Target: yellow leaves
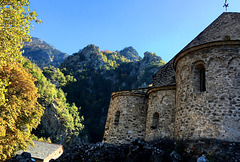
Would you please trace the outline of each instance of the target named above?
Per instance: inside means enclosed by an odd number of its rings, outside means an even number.
[[[19,64],[15,63],[13,64],[4,66],[0,68],[0,80],[4,80],[8,83],[12,83],[5,87],[6,91],[5,92],[5,105],[2,105],[0,111],[0,128],[0,146],[3,146],[0,152],[0,161],[10,157],[14,154],[17,149],[23,149],[27,147],[27,145],[31,143],[30,137],[32,128],[34,128],[40,123],[40,119],[43,114],[43,108],[38,104],[37,99],[39,95],[36,88],[34,83],[35,79],[23,68]]]
[[[6,130],[4,126],[2,125],[0,125],[0,137],[5,137],[6,135]]]
[[[33,140],[42,141],[40,142],[45,142],[52,143],[51,139],[49,138],[51,137],[45,138],[43,137],[39,138],[33,134],[32,137]]]
[[[5,121],[4,121],[2,117],[0,117],[0,139],[1,141],[1,137],[5,137],[6,135]]]
[[[6,86],[9,84],[5,81],[7,80],[1,80],[0,78],[0,107],[2,104],[2,107],[5,103],[6,99],[5,100],[5,95],[6,91],[5,86]]]

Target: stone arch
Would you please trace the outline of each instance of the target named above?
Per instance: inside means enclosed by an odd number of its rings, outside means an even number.
[[[203,60],[197,60],[199,61],[195,61],[192,65],[193,70],[195,68],[199,68],[200,66],[204,66],[205,68],[205,64]]]
[[[114,124],[117,125],[119,124],[120,115],[120,111],[117,111],[115,114]]]
[[[159,103],[164,104],[168,104],[169,102],[169,95],[166,95],[161,98],[161,102]]]
[[[238,56],[237,58],[232,58],[230,61],[229,59],[228,65],[229,70],[231,67],[236,67],[240,66],[240,59]]]
[[[151,129],[158,129],[159,125],[159,114],[160,113],[156,112],[153,114],[152,121]]]
[[[240,71],[240,58],[236,57],[238,58],[232,58],[228,63],[228,70],[230,73],[235,75],[236,76],[240,77],[240,73],[239,75]]]
[[[229,79],[229,83],[231,87],[238,88],[240,85],[239,81],[240,79],[240,58],[232,58],[228,63],[228,69]]]

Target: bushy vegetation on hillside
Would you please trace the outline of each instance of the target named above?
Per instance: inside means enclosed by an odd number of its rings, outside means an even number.
[[[35,64],[31,63],[28,59],[23,59],[23,66],[28,69],[31,74],[32,74],[35,79],[36,77],[36,81],[35,83],[38,88],[38,93],[40,94],[39,101],[43,106],[54,104],[58,106],[54,107],[56,108],[57,115],[63,124],[62,125],[66,130],[69,134],[69,137],[73,135],[78,136],[79,132],[79,131],[83,129],[83,119],[84,118],[79,115],[80,110],[74,103],[72,104],[67,103],[66,99],[65,94],[60,88],[56,88],[54,84],[44,76],[40,68],[38,68]],[[51,78],[55,79],[59,80],[61,85],[65,85],[67,80],[63,74],[58,70],[55,71],[58,71],[60,75],[56,75],[56,79],[53,77]],[[36,131],[33,131],[37,137],[47,137],[47,134],[45,134],[46,130],[41,130],[41,124],[37,129]],[[73,81],[73,77],[69,77],[71,81]],[[52,142],[58,142],[56,141],[52,140],[54,141]]]
[[[62,87],[67,85],[65,84],[69,84],[75,82],[76,82],[76,80],[73,76],[69,75],[66,75],[66,76],[61,72],[59,68],[55,68],[52,66],[48,67],[43,68],[43,72],[42,72],[45,77],[51,80],[52,83],[56,85],[56,87]]]

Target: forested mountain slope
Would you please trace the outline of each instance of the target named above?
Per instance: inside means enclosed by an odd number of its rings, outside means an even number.
[[[143,58],[141,58],[133,47],[128,47],[119,52],[117,51],[113,52],[109,51],[100,51],[99,47],[91,44],[78,52],[68,57],[59,67],[62,72],[66,75],[72,75],[77,81],[62,87],[63,91],[67,93],[67,99],[70,103],[75,102],[77,106],[81,106],[82,108],[81,112],[85,119],[84,123],[90,142],[94,142],[101,141],[103,134],[106,117],[112,91],[118,91],[137,88],[148,87],[152,82],[152,75],[157,72],[160,67],[165,63],[160,57],[153,53],[149,52],[145,52]]]
[[[66,58],[67,55],[62,53],[47,43],[37,38],[33,38],[33,41],[29,44],[24,44],[24,56],[32,60],[43,69],[43,73],[47,78],[51,80],[51,83],[60,88],[67,94],[66,98],[68,103],[75,103],[77,107],[81,107],[80,116],[84,116],[84,124],[85,128],[83,133],[87,135],[90,142],[94,142],[101,141],[104,131],[105,122],[107,114],[112,91],[117,91],[140,88],[147,87],[152,83],[152,77],[165,62],[158,56],[154,53],[149,52],[145,52],[143,58],[140,57],[136,50],[132,47],[127,47],[122,50],[113,52],[108,50],[102,51],[97,46],[90,44],[78,52],[71,55]],[[52,95],[53,92],[47,90],[48,95]],[[59,68],[55,68],[59,65]]]

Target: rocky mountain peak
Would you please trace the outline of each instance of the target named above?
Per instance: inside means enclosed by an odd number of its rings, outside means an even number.
[[[100,51],[99,47],[92,44],[87,45],[85,48],[84,47],[81,51],[81,53],[85,55],[86,56],[91,54],[92,53],[97,53],[95,54],[100,53]]]
[[[137,51],[131,46],[125,48],[119,52],[120,54],[121,55],[130,60],[130,61],[134,61],[133,62],[141,59],[141,57],[139,56]]]
[[[162,60],[163,59],[155,54],[157,53],[152,53],[147,51],[147,52],[144,53],[144,56],[143,61],[146,62],[150,63],[154,61],[155,62]]]
[[[62,52],[56,49],[51,45],[40,39],[35,37],[32,37],[32,40],[29,44],[28,42],[24,43],[22,50],[24,51],[22,55],[30,60],[36,64],[41,68],[45,67],[50,66],[58,67],[68,56],[68,54]]]
[[[39,47],[40,45],[43,49],[45,47],[46,48],[50,48],[55,49],[55,47],[50,44],[49,44],[46,42],[40,39],[41,38],[32,37],[31,39],[33,40],[28,44],[38,46]],[[27,45],[27,44],[28,43],[24,44]]]
[[[77,53],[77,55],[78,55],[80,59],[73,60],[78,62],[76,63],[79,65],[89,64],[88,65],[93,67],[96,68],[102,67],[106,64],[105,63],[103,60],[103,53],[101,52],[99,47],[92,44],[88,45]]]

